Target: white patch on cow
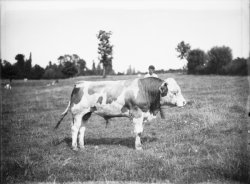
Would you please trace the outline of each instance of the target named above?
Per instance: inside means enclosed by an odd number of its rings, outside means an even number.
[[[136,99],[139,91],[138,80],[140,79],[135,79],[132,83],[132,90],[134,94],[134,95]]]
[[[82,150],[84,147],[84,136],[86,128],[83,126],[82,126],[79,131],[79,145]]]
[[[125,103],[125,94],[126,90],[123,90],[120,96],[119,95],[116,101],[118,103],[122,105],[122,107]]]
[[[156,116],[155,116],[151,113],[148,111],[143,113],[144,122],[148,122],[147,121],[149,122],[156,118]]]
[[[144,132],[143,131],[143,116],[142,116],[138,118],[133,118],[134,128],[134,133],[137,134]]]
[[[138,150],[142,150],[141,141],[140,135],[143,131],[143,114],[141,117],[137,118],[133,118],[134,127],[135,139],[135,148]]]

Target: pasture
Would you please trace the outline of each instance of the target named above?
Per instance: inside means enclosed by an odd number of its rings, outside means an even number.
[[[65,110],[72,91],[74,82],[81,80],[104,80],[99,77],[83,77],[61,80],[55,86],[45,86],[50,82],[45,80],[33,81],[13,81],[12,90],[1,89],[1,177],[2,183],[49,182],[57,183],[62,182],[78,182],[101,181],[106,184],[110,181],[125,182],[192,183],[242,183],[247,182],[249,163],[248,133],[249,129],[247,107],[249,89],[247,77],[211,76],[197,76],[177,74],[158,75],[161,78],[174,77],[179,84],[185,99],[194,103],[183,108],[170,107],[168,117],[163,120],[158,113],[157,119],[144,124],[144,131],[142,135],[143,151],[137,151],[133,149],[134,145],[133,127],[128,118],[113,118],[106,129],[105,120],[97,116],[92,116],[86,127],[85,138],[86,150],[76,152],[71,149],[71,115],[67,115],[56,132],[53,129],[59,119],[61,113]],[[132,78],[136,76],[108,76],[107,80],[118,80]]]

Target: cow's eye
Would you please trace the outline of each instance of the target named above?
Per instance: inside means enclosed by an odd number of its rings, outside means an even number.
[[[173,92],[174,95],[177,95],[178,92]]]

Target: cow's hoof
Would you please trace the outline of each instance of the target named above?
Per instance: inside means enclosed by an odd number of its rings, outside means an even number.
[[[134,149],[138,150],[143,150],[141,146],[139,146]]]
[[[80,150],[82,151],[86,148],[84,146],[80,146]]]
[[[73,152],[74,151],[78,151],[78,148],[76,147],[72,147]]]

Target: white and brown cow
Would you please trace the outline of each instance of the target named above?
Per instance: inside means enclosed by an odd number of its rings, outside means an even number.
[[[170,78],[163,80],[156,78],[146,78],[142,79],[138,79],[117,81],[100,81],[96,82],[84,81],[76,83],[72,92],[70,100],[67,109],[63,112],[60,120],[57,124],[55,128],[57,128],[70,109],[73,117],[73,121],[71,129],[72,133],[72,146],[73,150],[78,150],[77,141],[77,136],[79,139],[79,147],[84,149],[84,140],[85,126],[92,113],[97,114],[107,120],[116,117],[127,117],[131,119],[134,125],[135,141],[135,148],[139,150],[142,149],[140,137],[143,130],[143,121],[148,118],[150,119],[156,117],[161,105],[167,105],[184,106],[186,102],[181,93],[181,89],[174,79]]]

